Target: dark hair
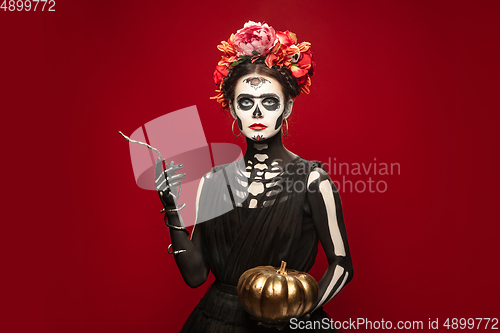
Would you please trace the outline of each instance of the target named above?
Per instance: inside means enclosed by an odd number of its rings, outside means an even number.
[[[234,100],[234,96],[237,80],[243,76],[254,73],[268,76],[278,81],[281,85],[285,100],[285,103],[291,98],[297,97],[299,93],[299,86],[296,79],[292,74],[291,71],[284,67],[281,68],[276,65],[270,68],[266,65],[264,59],[261,58],[252,63],[249,59],[243,62],[234,67],[223,81],[222,88],[226,101],[231,102]]]

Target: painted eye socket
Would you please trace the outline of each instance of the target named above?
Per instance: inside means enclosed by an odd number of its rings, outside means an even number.
[[[279,106],[279,100],[275,98],[271,97],[267,98],[266,98],[262,101],[262,105],[268,110],[272,111],[276,110]]]
[[[241,109],[245,111],[249,110],[253,107],[254,103],[251,99],[247,98],[243,98],[239,100],[238,99],[238,104],[240,108]]]

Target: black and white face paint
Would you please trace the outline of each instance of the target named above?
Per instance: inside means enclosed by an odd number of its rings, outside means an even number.
[[[272,137],[280,132],[282,124],[284,111],[285,111],[284,96],[282,92],[280,83],[270,77],[255,74],[251,74],[241,78],[236,85],[235,90],[235,99],[233,102],[233,114],[238,121],[239,127],[244,136],[255,141],[262,141]]]

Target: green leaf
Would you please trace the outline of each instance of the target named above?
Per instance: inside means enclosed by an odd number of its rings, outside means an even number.
[[[252,50],[252,54],[257,55],[261,54],[260,53],[254,50],[253,52]]]

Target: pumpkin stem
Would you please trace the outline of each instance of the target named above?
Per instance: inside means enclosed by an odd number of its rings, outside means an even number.
[[[282,260],[281,265],[278,271],[276,272],[282,275],[287,275],[286,268],[285,270],[286,266],[286,262]]]

